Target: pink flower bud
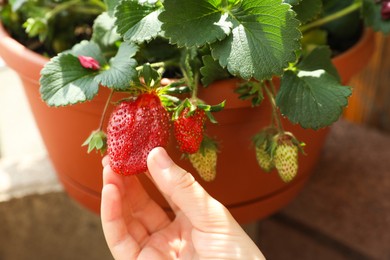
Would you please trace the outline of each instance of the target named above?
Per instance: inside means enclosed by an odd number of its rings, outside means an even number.
[[[381,11],[381,16],[383,20],[387,20],[390,19],[390,1],[388,0],[386,0],[382,2]]]
[[[77,57],[79,58],[80,64],[85,68],[95,70],[99,70],[100,68],[99,62],[93,58],[88,56],[83,56],[81,55]]]

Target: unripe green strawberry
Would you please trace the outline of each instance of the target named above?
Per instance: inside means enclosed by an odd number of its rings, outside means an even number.
[[[292,140],[293,137],[287,134],[283,134],[277,137],[277,145],[275,149],[273,158],[275,166],[281,179],[285,182],[289,182],[294,179],[297,174],[298,170],[298,146]]]
[[[200,149],[195,153],[188,155],[189,160],[200,176],[204,180],[208,182],[213,181],[216,177],[217,155],[217,149],[215,144],[207,138],[205,138]]]
[[[121,102],[112,113],[108,124],[107,133],[107,149],[110,160],[110,166],[117,174],[130,175],[142,173],[147,170],[146,160],[149,153],[154,147],[167,145],[169,137],[169,132],[170,116],[164,107],[163,107],[159,98],[154,91],[150,93],[144,93],[139,95],[136,100],[127,101]]]
[[[276,134],[277,132],[275,128],[270,127],[264,129],[254,136],[253,141],[255,146],[256,154],[256,159],[259,165],[265,172],[269,172],[275,167],[273,159],[271,155],[272,151],[272,146],[273,138]]]
[[[204,128],[204,124],[206,120],[206,116],[205,111],[200,109],[196,109],[193,113],[190,113],[190,108],[186,106],[181,112],[178,118],[174,122],[174,134],[177,141],[179,145],[179,149],[184,153],[192,154],[198,151],[200,147],[201,143],[203,139]]]
[[[260,146],[255,148],[256,152],[256,159],[259,165],[265,172],[269,172],[275,167],[274,162],[270,155],[266,150],[267,143],[264,143]]]

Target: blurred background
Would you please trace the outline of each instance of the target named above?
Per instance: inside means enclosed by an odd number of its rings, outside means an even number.
[[[365,69],[351,80],[350,84],[355,90],[348,109],[341,120],[334,124],[312,178],[295,200],[282,210],[263,220],[243,226],[258,245],[268,259],[333,259],[351,259],[356,260],[373,259],[386,260],[390,259],[390,75],[390,40],[377,33],[376,40],[377,48],[370,62]],[[0,58],[0,260],[55,259],[89,260],[112,259],[105,242],[101,227],[99,216],[82,207],[67,196],[59,183],[31,114],[20,80],[14,71],[8,68]]]
[[[282,210],[267,219],[244,225],[245,229],[257,243],[268,259],[390,259],[390,87],[390,50],[389,39],[377,34],[377,50],[368,66],[352,80],[350,85],[354,87],[354,105],[357,101],[359,110],[347,111],[344,117],[333,126],[315,172],[308,184],[295,200]],[[0,260],[45,259],[112,259],[103,237],[99,217],[76,203],[66,195],[58,181],[34,122],[17,75],[0,60]]]

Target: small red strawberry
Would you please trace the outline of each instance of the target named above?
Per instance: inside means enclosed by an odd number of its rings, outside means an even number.
[[[177,141],[179,145],[179,149],[184,153],[192,154],[198,151],[202,141],[203,140],[204,126],[206,120],[206,116],[205,111],[200,109],[196,109],[195,111],[191,112],[189,107],[185,107],[181,112],[178,118],[174,122],[174,134]]]
[[[155,147],[168,145],[169,133],[170,116],[164,107],[163,107],[159,98],[155,92],[141,94],[134,100],[121,102],[111,115],[108,125],[107,132],[107,147],[110,160],[110,166],[117,174],[130,175],[142,173],[147,170],[146,160],[149,152]]]

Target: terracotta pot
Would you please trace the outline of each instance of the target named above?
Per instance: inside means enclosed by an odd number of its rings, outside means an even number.
[[[239,101],[233,91],[236,85],[237,80],[226,80],[217,82],[207,89],[207,96],[201,97],[212,105],[221,102],[221,97],[228,97],[226,110],[215,114],[219,124],[207,126],[209,134],[217,138],[220,142],[220,151],[217,168],[218,174],[214,182],[206,183],[199,179],[200,183],[206,188],[209,193],[228,207],[239,222],[244,223],[264,218],[283,207],[295,197],[309,178],[318,159],[329,129],[323,129],[319,131],[305,130],[296,125],[291,125],[288,121],[284,121],[286,129],[291,131],[301,140],[307,144],[306,150],[307,156],[300,156],[299,162],[300,168],[297,178],[289,184],[284,184],[275,173],[267,174],[260,170],[255,160],[254,150],[251,144],[251,137],[263,127],[269,124],[270,108],[266,102],[253,110],[248,102]],[[41,56],[30,51],[8,36],[0,25],[0,54],[8,65],[19,74],[42,137],[59,178],[69,195],[80,203],[98,214],[100,208],[101,174],[101,156],[95,153],[87,154],[86,148],[80,146],[91,131],[97,127],[102,110],[109,92],[104,87],[93,101],[68,107],[50,108],[41,100],[39,93],[39,72],[48,60]],[[348,81],[351,76],[364,67],[374,49],[373,34],[368,30],[360,42],[346,53],[335,58],[334,62],[340,72],[344,82]],[[181,160],[173,142],[168,149],[171,155],[177,163],[189,171],[196,173],[191,165],[185,160]],[[141,179],[154,198],[165,207],[168,207],[154,187],[145,176],[141,175]]]

